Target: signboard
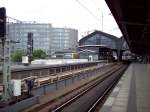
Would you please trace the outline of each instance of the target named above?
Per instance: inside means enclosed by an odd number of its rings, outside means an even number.
[[[33,33],[31,32],[28,33],[27,46],[27,54],[29,62],[30,64],[32,60],[33,46]]]
[[[28,56],[22,56],[22,64],[28,64]]]
[[[1,9],[0,7],[0,38],[3,38],[6,34],[6,10],[3,6]]]

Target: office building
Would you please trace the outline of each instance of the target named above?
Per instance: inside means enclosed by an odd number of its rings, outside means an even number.
[[[78,31],[74,29],[68,28],[52,28],[51,31],[51,52],[52,56],[61,57],[63,57],[64,53],[69,53],[67,52],[73,53],[71,52],[76,52],[77,48],[78,40]]]
[[[8,27],[8,35],[9,39],[17,41],[19,41],[19,43],[14,44],[12,48],[12,51],[17,49],[21,49],[26,51],[27,49],[27,37],[29,32],[32,32],[33,34],[33,49],[41,49],[45,51],[47,53],[49,52],[50,46],[50,32],[51,24],[47,24],[35,23],[9,23],[7,29]]]
[[[77,30],[69,28],[55,28],[51,26],[51,24],[33,23],[8,23],[7,26],[8,38],[12,40],[19,41],[19,43],[13,44],[12,47],[12,51],[14,51],[18,49],[24,50],[26,53],[27,49],[27,37],[29,32],[33,33],[33,50],[37,49],[41,49],[45,51],[50,57],[57,57],[58,55],[62,55],[59,57],[63,58],[64,53],[73,52],[74,52],[77,50],[78,32]]]

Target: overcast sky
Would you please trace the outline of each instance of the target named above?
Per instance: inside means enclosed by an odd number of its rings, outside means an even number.
[[[41,23],[50,23],[55,27],[62,27],[73,28],[78,29],[79,33],[79,40],[81,37],[81,35],[86,35],[87,31],[98,30],[102,30],[102,12],[103,14],[103,31],[116,36],[119,37],[122,35],[119,30],[117,25],[110,12],[105,2],[105,0],[0,0],[0,7],[6,7],[7,15],[8,16],[18,19],[22,21],[35,21]]]

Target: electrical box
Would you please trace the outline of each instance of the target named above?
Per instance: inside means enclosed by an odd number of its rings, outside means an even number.
[[[12,84],[13,95],[16,96],[22,95],[21,94],[21,80],[11,80]]]

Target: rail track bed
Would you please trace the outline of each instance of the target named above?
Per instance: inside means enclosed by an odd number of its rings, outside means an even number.
[[[90,81],[86,84],[81,86],[65,95],[61,97],[54,101],[52,101],[48,103],[44,104],[38,108],[37,107],[36,111],[43,112],[80,112],[85,112],[89,111],[90,112],[94,110],[95,110],[96,106],[100,103],[106,94],[111,90],[113,86],[118,80],[127,67],[127,65],[119,64],[117,64],[113,66],[102,75],[100,75],[96,78]],[[101,71],[97,71],[98,74]]]

